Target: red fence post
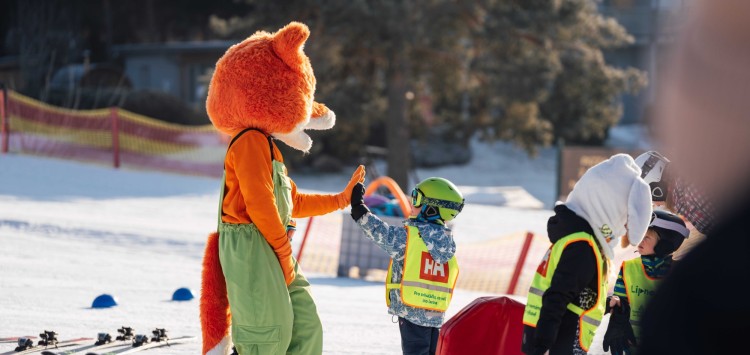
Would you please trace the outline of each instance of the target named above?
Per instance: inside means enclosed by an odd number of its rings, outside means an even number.
[[[0,117],[2,128],[2,154],[8,153],[9,147],[9,124],[7,116],[6,107],[7,93],[4,87],[0,90]]]
[[[533,233],[527,232],[524,243],[515,267],[514,272],[507,291],[507,294],[514,294],[522,270],[529,250],[533,239]]]
[[[113,160],[113,164],[115,168],[120,168],[120,157],[119,134],[119,118],[116,107],[112,107],[110,110],[110,114],[112,133]]]
[[[296,259],[297,259],[298,264],[303,256],[303,252],[306,244],[307,239],[308,239],[314,217],[310,216],[312,217],[309,217],[301,245]]]

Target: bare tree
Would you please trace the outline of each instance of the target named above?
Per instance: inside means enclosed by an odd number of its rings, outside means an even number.
[[[75,21],[69,7],[65,1],[57,0],[26,0],[18,2],[17,6],[20,66],[24,83],[22,90],[34,96],[39,96],[46,85],[52,70],[61,64],[66,64],[71,51],[77,47],[75,34],[73,29]]]

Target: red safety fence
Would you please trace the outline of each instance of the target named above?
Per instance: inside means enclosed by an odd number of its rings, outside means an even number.
[[[196,175],[221,176],[227,141],[226,136],[219,133],[211,125],[197,126],[187,126],[169,123],[143,116],[118,108],[90,110],[72,110],[52,106],[11,91],[6,91],[0,98],[2,125],[2,151],[108,164],[117,167],[167,171]]]

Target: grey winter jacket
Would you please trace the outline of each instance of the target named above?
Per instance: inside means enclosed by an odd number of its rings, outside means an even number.
[[[407,229],[403,226],[413,226],[417,228],[433,259],[438,263],[446,263],[454,256],[456,249],[451,230],[442,225],[418,221],[414,219],[405,220],[402,225],[390,226],[368,211],[363,217],[356,221],[363,229],[367,237],[373,241],[393,259],[393,267],[392,283],[400,283],[402,278],[407,237]],[[389,314],[404,318],[412,323],[422,326],[440,328],[444,321],[444,313],[410,307],[404,304],[401,300],[399,289],[389,291],[390,303]]]

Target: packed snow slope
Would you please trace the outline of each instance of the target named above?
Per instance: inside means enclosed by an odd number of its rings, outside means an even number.
[[[200,335],[197,299],[189,302],[171,302],[172,292],[180,287],[189,287],[199,296],[201,258],[207,233],[215,229],[219,180],[158,173],[112,169],[107,167],[18,155],[1,155],[0,160],[0,337],[36,334],[45,329],[58,331],[61,339],[95,335],[101,331],[113,333],[121,326],[132,326],[139,333],[149,333],[155,327],[167,328],[173,336]],[[325,331],[324,350],[332,354],[394,354],[400,351],[398,329],[386,312],[382,284],[309,275]],[[544,191],[543,186],[553,181],[553,168],[543,159],[537,162],[501,162],[505,147],[484,147],[498,151],[483,152],[486,161],[465,166],[417,172],[422,176],[447,176],[459,184],[486,187],[530,184],[529,192],[541,199],[552,197],[552,184]],[[495,206],[470,205],[465,212],[464,225],[457,225],[456,233],[479,238],[526,229],[542,233],[549,211],[512,208],[502,205],[513,199],[500,192]],[[311,190],[336,191],[348,181],[348,173],[322,176],[293,176],[298,185]],[[448,316],[453,315],[481,294],[457,290]],[[116,296],[120,305],[110,309],[90,309],[92,300],[102,292]],[[197,343],[150,351],[155,354],[198,354],[201,344]],[[11,344],[0,344],[0,352],[11,348]]]

